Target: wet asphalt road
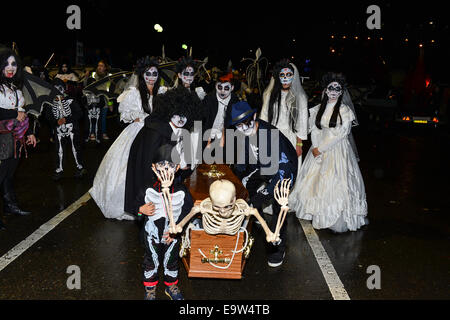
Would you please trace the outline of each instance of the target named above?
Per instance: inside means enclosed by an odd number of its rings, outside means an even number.
[[[352,300],[371,299],[397,300],[402,299],[450,299],[450,254],[449,224],[450,200],[448,189],[450,156],[448,131],[414,129],[372,128],[360,126],[353,130],[361,157],[360,166],[365,182],[369,211],[370,224],[358,231],[337,235],[327,230],[315,230],[349,296]],[[0,272],[0,300],[108,299],[141,300],[144,293],[141,284],[141,269],[143,249],[139,243],[137,223],[130,221],[113,221],[105,219],[92,198]],[[278,268],[268,268],[265,257],[264,234],[256,224],[252,233],[256,240],[241,280],[228,280],[188,278],[184,266],[180,267],[180,286],[186,299],[201,300],[331,300],[332,296],[298,220],[291,214],[288,220],[290,238],[285,264]],[[53,167],[54,151],[44,127],[41,132],[41,141],[35,151],[29,153],[29,158],[22,160],[16,176],[16,191],[21,206],[32,211],[29,217],[1,216],[8,229],[0,233],[0,257],[53,217],[85,194],[91,186],[97,167],[112,141],[97,145],[92,142],[85,145],[83,157],[90,174],[81,181],[71,177],[74,169],[72,157],[67,157],[65,179],[55,184],[50,177]],[[81,271],[81,290],[69,290],[65,284],[69,276],[66,272],[69,265],[78,265]],[[366,283],[369,275],[366,271],[370,265],[379,266],[381,273],[381,289],[368,290]],[[118,127],[114,118],[108,120],[112,138],[117,137]],[[157,293],[157,298],[166,299],[161,285]]]

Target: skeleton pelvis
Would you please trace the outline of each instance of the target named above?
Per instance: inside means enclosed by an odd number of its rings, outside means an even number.
[[[57,135],[62,136],[67,136],[71,134],[73,130],[73,124],[71,123],[67,123],[69,124],[63,124],[59,126],[56,128],[57,134]]]

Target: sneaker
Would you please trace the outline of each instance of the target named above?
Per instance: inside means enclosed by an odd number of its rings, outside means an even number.
[[[154,286],[146,286],[145,289],[145,296],[144,300],[156,300],[156,285]]]
[[[285,256],[285,251],[283,250],[279,250],[269,255],[268,261],[268,265],[271,267],[277,267],[281,266],[284,260]]]
[[[171,300],[184,300],[184,298],[180,290],[177,285],[173,285],[171,286],[167,286],[165,290],[165,294],[170,297]]]
[[[109,140],[110,139],[108,135],[107,134],[103,134],[102,137],[104,140]]]
[[[89,140],[94,141],[96,140],[96,138],[94,134],[91,134],[89,138]]]

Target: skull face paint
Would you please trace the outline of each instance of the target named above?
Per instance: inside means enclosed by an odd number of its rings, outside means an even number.
[[[239,123],[235,125],[236,129],[243,133],[246,136],[251,136],[254,132],[255,127],[256,123],[255,121],[256,113],[255,116],[241,123]]]
[[[234,86],[229,82],[221,82],[216,84],[216,91],[218,95],[221,99],[226,99],[231,93],[234,88]]]
[[[179,128],[183,127],[187,122],[187,118],[184,116],[177,115],[173,115],[173,117],[171,119],[172,124]]]
[[[338,98],[342,93],[342,89],[341,85],[337,82],[332,82],[327,86],[326,93],[327,95],[330,100],[334,100]]]
[[[144,72],[143,76],[146,83],[146,84],[151,85],[155,84],[156,80],[157,82],[158,75],[158,71],[156,67],[152,66]]]
[[[10,56],[7,60],[7,64],[4,69],[3,72],[3,73],[5,77],[10,79],[14,77],[17,71],[17,63],[14,56]]]
[[[189,87],[192,82],[193,82],[195,73],[193,67],[189,66],[184,69],[181,74],[179,74],[179,78],[180,78],[184,86]]]
[[[280,81],[284,88],[289,88],[294,78],[294,72],[292,69],[288,68],[282,68],[279,74]]]

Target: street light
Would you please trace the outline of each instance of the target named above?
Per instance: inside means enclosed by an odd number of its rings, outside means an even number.
[[[156,24],[155,23],[154,28],[157,32],[162,32],[163,30],[162,26],[158,24]]]

